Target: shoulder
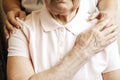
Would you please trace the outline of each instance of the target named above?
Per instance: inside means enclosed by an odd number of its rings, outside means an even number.
[[[29,38],[31,35],[31,33],[32,35],[34,31],[35,32],[38,26],[39,28],[40,26],[40,21],[41,23],[40,18],[40,10],[36,10],[38,11],[34,11],[26,17],[27,18],[23,21],[18,18],[17,19],[18,22],[21,28],[21,29],[25,36]]]
[[[34,24],[32,23],[36,23],[39,19],[40,21],[40,15],[41,11],[39,10],[35,10],[37,11],[32,11],[31,14],[29,14],[26,18],[24,22],[26,24],[30,24],[30,26]]]

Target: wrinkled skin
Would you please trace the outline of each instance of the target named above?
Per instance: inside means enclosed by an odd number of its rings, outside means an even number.
[[[108,27],[105,26],[109,23],[110,20],[106,19],[107,20],[103,20],[100,25],[99,23],[95,25],[95,26],[90,29],[89,29],[84,32],[83,32],[80,34],[79,35],[77,38],[75,45],[77,45],[77,47],[81,47],[80,48],[88,50],[88,53],[92,53],[94,54],[102,50],[106,47],[111,43],[116,40],[117,36],[117,35],[119,32],[119,30],[117,26],[116,25],[112,25]]]
[[[69,0],[45,0],[45,3],[50,12],[54,15],[68,15],[69,14],[77,8],[78,8],[80,1],[81,0],[71,0],[73,1]]]

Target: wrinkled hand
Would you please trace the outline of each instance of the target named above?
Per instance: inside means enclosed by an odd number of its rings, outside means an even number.
[[[93,27],[92,27],[89,29],[79,34],[76,40],[75,45],[76,47],[81,49],[87,52],[88,54],[93,55],[97,53],[102,50],[110,44],[116,40],[117,36],[117,35],[119,32],[119,30],[117,26],[113,25],[112,25],[108,27],[105,26],[109,23],[109,20],[107,19],[103,20],[102,22],[98,23]]]
[[[91,21],[95,19],[98,19],[99,21],[100,22],[106,19],[109,19],[109,23],[107,23],[106,27],[108,27],[112,25],[116,25],[116,14],[114,12],[106,11],[99,11],[101,12],[96,12],[91,15],[88,19],[88,21]]]
[[[22,20],[24,20],[26,16],[26,13],[25,12],[20,10],[21,9],[16,9],[9,11],[6,15],[5,22],[4,31],[6,39],[8,39],[10,35],[10,32],[14,33],[12,32],[14,32],[14,28],[13,27],[19,28],[19,25],[16,20],[16,17],[18,17]]]

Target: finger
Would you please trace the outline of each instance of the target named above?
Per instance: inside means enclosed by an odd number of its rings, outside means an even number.
[[[110,45],[112,43],[117,40],[117,36],[115,36],[105,42],[104,43],[103,45],[106,47]]]
[[[118,33],[119,35],[120,29],[119,31],[117,27],[116,30],[115,30],[110,34],[107,36],[106,37],[106,41],[108,41],[113,38],[116,37],[117,37]]]
[[[26,14],[24,11],[22,11],[19,13],[19,17],[21,20],[25,20]]]
[[[90,21],[94,19],[96,19],[99,14],[99,12],[96,12],[92,14],[88,19],[88,21]]]
[[[17,14],[10,12],[12,13],[9,13],[7,17],[9,22],[14,26],[17,28],[19,28],[19,25],[16,19],[14,18],[18,15]]]
[[[14,29],[12,24],[8,22],[10,21],[6,20],[5,24],[6,22],[6,27],[5,27],[8,32],[10,32],[14,33]]]
[[[117,29],[118,29],[116,25],[111,25],[113,26],[107,27],[101,32],[105,34],[105,36],[111,33]]]
[[[4,30],[5,38],[8,39],[9,39],[9,33],[5,26],[4,25]]]
[[[105,26],[108,27],[109,27],[113,25],[116,25],[115,19],[114,21],[111,17],[110,22]]]
[[[110,19],[106,19],[102,21],[97,23],[96,26],[93,26],[96,28],[100,31],[102,31],[108,23],[109,23]]]
[[[108,18],[107,14],[102,12],[101,11],[97,17],[97,19],[102,20],[106,19],[107,18]]]
[[[97,19],[96,18],[99,14],[99,12],[96,12],[94,13],[88,17],[88,21],[92,21],[93,19]]]
[[[114,26],[112,25],[116,25],[111,22],[109,22],[106,26],[106,28],[109,27]]]

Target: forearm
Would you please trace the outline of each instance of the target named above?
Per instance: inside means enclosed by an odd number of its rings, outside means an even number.
[[[98,5],[98,9],[101,11],[106,11],[111,12],[115,14],[116,14],[116,13],[118,6],[118,0],[97,0],[99,1]]]
[[[55,66],[48,70],[44,72],[41,72],[32,76],[30,79],[31,80],[71,80],[75,74],[79,71],[81,67],[83,67],[84,64],[88,61],[91,56],[87,54],[85,54],[87,53],[83,51],[85,50],[80,50],[77,48],[75,48],[71,50],[69,54],[68,52],[68,55],[67,55]]]
[[[19,0],[5,0],[1,1],[3,2],[3,8],[5,13],[6,13],[11,10],[16,9],[21,9],[21,1]]]

